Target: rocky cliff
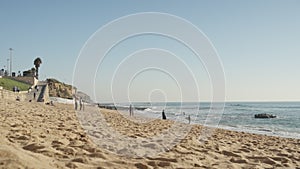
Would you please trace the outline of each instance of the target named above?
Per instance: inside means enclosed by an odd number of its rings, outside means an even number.
[[[73,98],[72,92],[73,88],[75,91],[77,90],[76,87],[71,86],[73,85],[66,84],[55,79],[51,78],[52,79],[47,79],[47,81],[49,89],[49,96],[52,97],[58,97],[62,98],[71,99]],[[88,95],[83,92],[79,91],[77,91],[76,94],[77,97],[81,97],[82,98],[84,102],[93,103],[93,102]]]
[[[61,82],[55,79],[47,79],[47,81],[49,89],[49,96],[52,97],[59,97],[68,99],[72,99],[73,98],[72,95],[72,91],[73,87],[72,86]]]
[[[87,103],[93,103],[93,102],[90,97],[90,96],[84,93],[85,92],[78,91],[76,94],[76,96],[82,98],[83,101]]]

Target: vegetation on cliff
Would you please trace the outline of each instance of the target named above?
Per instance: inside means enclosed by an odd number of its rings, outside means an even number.
[[[25,91],[29,89],[30,85],[14,80],[7,78],[3,78],[5,77],[1,78],[0,79],[0,86],[4,87],[2,88],[4,89],[12,91],[14,86],[17,87],[19,87],[17,88],[21,91]]]

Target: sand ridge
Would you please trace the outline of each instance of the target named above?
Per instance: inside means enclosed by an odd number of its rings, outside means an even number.
[[[38,103],[20,102],[1,99],[0,104],[0,168],[300,168],[300,140],[276,137],[272,137],[261,135],[217,129],[214,132],[207,140],[199,141],[199,136],[205,127],[197,125],[193,125],[189,133],[182,139],[171,149],[152,157],[130,158],[126,156],[121,156],[95,144],[92,139],[84,130],[73,109],[72,105],[55,104],[55,106],[51,106]],[[149,123],[138,123],[123,117],[117,112],[112,112],[108,110],[102,110],[101,113],[108,124],[122,135],[128,136],[132,139],[136,139],[151,138],[163,132],[174,123],[171,121],[156,120]]]

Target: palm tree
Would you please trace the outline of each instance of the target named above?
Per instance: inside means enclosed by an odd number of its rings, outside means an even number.
[[[40,66],[41,63],[42,65],[42,60],[38,57],[34,60],[34,64],[36,69],[36,77],[38,80],[38,70]]]

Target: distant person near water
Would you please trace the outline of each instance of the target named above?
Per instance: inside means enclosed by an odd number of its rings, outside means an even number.
[[[77,98],[78,97],[74,96],[74,107],[76,111],[78,107]]]
[[[80,96],[79,102],[80,110],[84,109],[83,108],[83,101],[81,97]]]
[[[165,113],[163,109],[162,114],[162,119],[165,120],[167,119]]]
[[[190,125],[191,119],[190,115],[189,114],[187,118],[189,122]]]
[[[84,106],[84,101],[82,99],[82,109],[84,112],[84,108],[85,104]]]
[[[133,109],[131,104],[130,103],[129,110],[130,116],[133,116]]]

